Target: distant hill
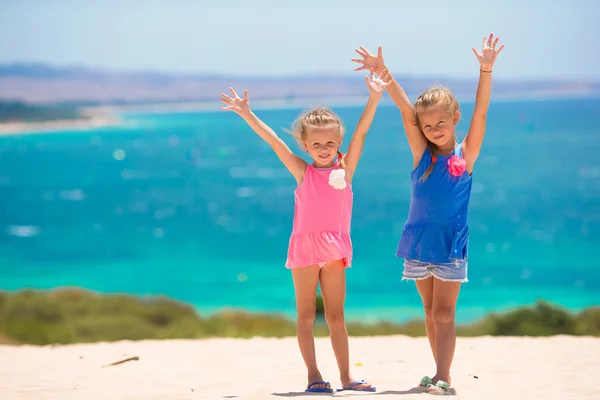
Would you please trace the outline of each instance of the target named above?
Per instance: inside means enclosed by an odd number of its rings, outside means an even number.
[[[0,101],[0,123],[17,121],[31,123],[58,120],[79,120],[89,118],[81,114],[77,108],[69,105],[56,105],[26,104],[14,101],[8,102]]]
[[[248,89],[253,99],[281,99],[351,97],[367,95],[362,73],[339,76],[245,77],[234,77],[211,75],[170,74],[147,71],[117,71],[83,67],[56,67],[44,64],[0,64],[0,101],[36,104],[70,103],[80,105],[111,105],[177,102],[215,101],[230,85],[239,90]],[[497,78],[494,84],[494,95],[515,96],[559,95],[578,96],[600,96],[600,82],[578,81],[510,81]],[[464,93],[474,97],[477,77],[475,72],[472,80],[431,77],[395,76],[407,92],[414,95],[437,83],[444,84],[458,94]]]

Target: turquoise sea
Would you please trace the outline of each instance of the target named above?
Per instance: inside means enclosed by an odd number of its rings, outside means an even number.
[[[294,180],[269,148],[233,113],[218,112],[125,115],[125,125],[86,131],[0,136],[0,289],[11,290],[76,285],[102,292],[123,292],[135,294],[161,294],[194,304],[204,314],[227,308],[294,314],[294,296],[290,273],[284,267],[293,214]],[[459,299],[457,319],[466,323],[487,313],[530,304],[542,298],[575,310],[600,303],[600,99],[492,102],[483,152],[475,168],[470,219],[471,228],[469,282],[464,285]],[[421,316],[420,300],[412,283],[401,282],[402,261],[393,255],[408,211],[411,159],[398,111],[391,105],[380,105],[354,180],[355,197],[352,236],[355,249],[354,264],[348,272],[347,314],[349,319],[370,322],[382,319],[400,321]],[[300,114],[300,109],[256,110],[296,150],[293,139],[283,131]],[[352,132],[363,107],[334,107]],[[466,133],[473,105],[463,103],[459,133]]]

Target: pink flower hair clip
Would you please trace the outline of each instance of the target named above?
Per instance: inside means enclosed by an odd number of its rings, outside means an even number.
[[[457,155],[453,155],[448,159],[448,163],[449,171],[451,175],[459,177],[460,176],[465,172],[466,168],[466,161],[461,157]]]

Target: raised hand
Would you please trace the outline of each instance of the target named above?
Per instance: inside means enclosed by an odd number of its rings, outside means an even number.
[[[230,110],[236,112],[238,115],[243,116],[248,115],[250,112],[248,93],[248,89],[244,91],[244,97],[240,98],[231,86],[229,89],[233,97],[228,96],[224,93],[221,94],[221,101],[227,105],[227,107],[222,107],[221,110]]]
[[[381,96],[383,92],[389,84],[391,84],[394,80],[385,68],[377,77],[374,77],[374,73],[372,69],[370,72],[370,75],[365,77],[366,81],[369,91],[370,95]]]
[[[385,67],[383,58],[382,53],[382,48],[380,45],[378,48],[378,52],[376,56],[372,55],[367,49],[362,46],[358,47],[360,48],[354,50],[362,57],[362,59],[352,58],[351,61],[363,65],[354,69],[355,71],[366,70],[372,70],[379,75]]]
[[[478,60],[481,66],[481,69],[485,71],[491,71],[497,56],[503,49],[504,45],[500,46],[496,51],[496,47],[499,40],[500,39],[496,37],[494,41],[494,33],[490,33],[489,37],[484,37],[482,45],[482,54],[476,48],[472,48],[472,49]]]
[[[383,69],[379,74],[378,79],[382,80],[384,83],[389,84],[393,82],[394,80],[391,74],[387,69]]]

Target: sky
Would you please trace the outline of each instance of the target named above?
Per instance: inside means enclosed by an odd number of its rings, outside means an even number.
[[[394,74],[467,78],[477,75],[479,66],[471,47],[481,48],[483,37],[493,31],[506,47],[498,57],[494,71],[496,78],[515,79],[561,79],[600,80],[600,0],[500,0],[496,1],[448,0],[382,0],[373,2],[350,0],[228,0],[0,0],[0,63],[25,62],[42,62],[60,66],[77,65],[122,70],[136,70],[248,76],[284,76],[310,74],[352,74],[355,66],[350,60],[357,46],[362,45],[373,52],[381,45],[386,63]]]

